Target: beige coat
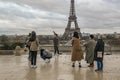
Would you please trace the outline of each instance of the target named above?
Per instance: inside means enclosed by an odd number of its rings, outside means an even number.
[[[36,40],[31,42],[30,50],[33,51],[37,51],[39,46],[39,41],[36,37]]]
[[[85,49],[86,47],[85,51],[86,49],[86,54],[85,59],[87,62],[88,63],[93,63],[94,59],[94,49],[96,44],[95,40],[91,39],[93,40],[89,40],[87,43],[86,45],[85,43]]]
[[[74,37],[72,39],[72,54],[71,61],[81,61],[79,60],[83,59],[83,53],[82,49],[80,45],[80,40]]]

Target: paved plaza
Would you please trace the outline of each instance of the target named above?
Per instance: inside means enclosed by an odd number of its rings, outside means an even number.
[[[120,80],[120,55],[115,53],[114,53],[111,55],[105,55],[104,60],[104,68],[103,72],[97,72],[93,71],[96,69],[96,61],[95,63],[95,67],[93,68],[86,67],[89,65],[83,60],[82,61],[82,68],[79,68],[77,63],[75,67],[76,68],[72,68],[71,66],[70,55],[63,54],[59,56],[53,56],[50,63],[47,63],[40,58],[39,54],[38,53],[37,60],[37,67],[36,69],[30,68],[29,62],[27,58],[27,55],[18,56],[10,55],[1,55],[0,58],[0,80]]]

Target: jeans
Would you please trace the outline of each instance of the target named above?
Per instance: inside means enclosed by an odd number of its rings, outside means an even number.
[[[36,65],[37,53],[37,51],[31,51],[31,65]]]
[[[103,68],[103,60],[97,60],[97,66],[98,70],[102,70]]]

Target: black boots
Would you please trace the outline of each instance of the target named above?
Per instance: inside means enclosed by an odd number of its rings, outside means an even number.
[[[72,67],[75,67],[75,63],[74,64],[73,62]]]
[[[79,63],[79,68],[81,68],[81,63]]]
[[[81,68],[81,64],[80,62],[78,67]],[[72,67],[75,67],[75,63],[74,64],[73,62]]]

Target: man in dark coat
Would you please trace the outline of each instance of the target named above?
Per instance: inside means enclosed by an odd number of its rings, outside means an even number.
[[[57,35],[54,31],[54,37],[53,41],[54,47],[54,56],[56,53],[59,54],[59,40],[58,33]]]
[[[95,49],[95,53],[94,58],[97,62],[97,69],[94,71],[102,71],[103,69],[103,63],[104,49],[104,41],[102,40],[102,36],[100,34],[98,37],[97,43]],[[98,56],[98,54],[100,55],[102,56]]]

